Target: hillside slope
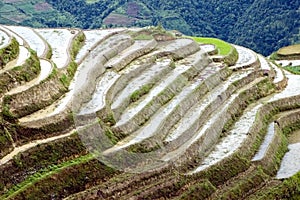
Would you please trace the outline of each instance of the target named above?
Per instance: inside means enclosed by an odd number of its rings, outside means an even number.
[[[264,55],[268,55],[283,46],[290,44],[299,42],[299,23],[300,19],[299,10],[300,2],[296,0],[287,1],[252,0],[248,1],[244,0],[240,1],[235,0],[223,1],[212,0],[204,1],[193,1],[189,0],[185,1],[172,0],[154,1],[138,0],[94,1],[76,0],[72,1],[64,0],[36,0],[32,1],[10,0],[6,0],[0,3],[0,23],[25,25],[35,27],[77,27],[86,29],[90,28],[123,26],[141,26],[156,25],[160,22],[166,29],[176,29],[188,35],[215,37],[231,42],[248,47]]]
[[[299,199],[300,167],[299,153],[300,149],[300,104],[300,77],[282,69],[266,58],[247,48],[225,42],[215,38],[182,37],[161,27],[97,29],[91,30],[52,28],[34,29],[29,27],[0,25],[1,44],[0,49],[0,182],[0,199],[10,200],[110,199],[258,199]],[[300,53],[292,46],[277,52],[278,56],[294,56],[293,64],[299,63]],[[283,60],[275,60],[283,66]]]

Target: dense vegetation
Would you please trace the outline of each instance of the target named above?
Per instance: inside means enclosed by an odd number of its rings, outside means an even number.
[[[71,27],[90,28],[124,26],[140,26],[155,25],[160,21],[166,29],[176,29],[188,35],[215,37],[234,43],[249,47],[262,54],[268,55],[283,46],[290,44],[299,42],[299,9],[300,2],[296,0],[286,1],[279,0],[275,1],[265,0],[245,0],[239,1],[235,0],[221,1],[214,0],[200,1],[191,1],[165,0],[161,1],[153,0],[134,0],[99,1],[75,0],[71,1],[67,0],[43,0],[19,1],[5,0],[0,3],[0,23],[26,25],[36,27]]]

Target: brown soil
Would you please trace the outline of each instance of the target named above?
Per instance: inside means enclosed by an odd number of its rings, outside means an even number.
[[[49,4],[45,2],[40,2],[42,3],[37,3],[35,6],[35,10],[38,11],[47,11],[53,8],[52,7],[50,4]]]
[[[300,143],[300,130],[293,132],[290,136],[289,134],[288,140],[289,138],[289,143],[292,144],[296,143]]]
[[[128,4],[127,11],[127,15],[133,17],[138,17],[139,9],[139,5],[134,2],[129,2]]]
[[[12,3],[21,2],[25,0],[4,0],[4,3]]]
[[[105,25],[114,24],[112,25],[117,25],[128,26],[133,24],[136,20],[135,18],[130,18],[124,15],[118,14],[111,14],[109,15],[103,20],[105,21],[103,21]]]

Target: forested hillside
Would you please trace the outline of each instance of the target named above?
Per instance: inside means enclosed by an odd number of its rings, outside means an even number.
[[[160,22],[167,29],[176,29],[188,35],[217,37],[227,41],[245,46],[251,48],[260,53],[268,55],[280,47],[299,42],[299,23],[300,19],[299,10],[300,2],[296,0],[285,1],[281,0],[272,1],[268,0],[233,0],[223,1],[217,0],[195,1],[187,0],[183,1],[175,0],[116,0],[112,1],[82,0],[33,0],[29,1],[17,0],[5,0],[0,3],[0,23],[11,24],[17,24],[35,27],[77,27],[85,29],[103,27],[130,26],[141,26],[156,25]]]

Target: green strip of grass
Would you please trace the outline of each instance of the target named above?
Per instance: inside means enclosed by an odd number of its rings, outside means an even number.
[[[207,44],[212,44],[216,46],[218,50],[219,55],[225,55],[223,56],[229,55],[232,50],[233,47],[228,43],[222,40],[215,38],[198,37],[190,37],[193,39],[197,42]]]
[[[31,176],[30,176],[24,181],[11,188],[7,193],[0,197],[0,199],[13,199],[14,196],[26,189],[37,182],[50,176],[68,167],[69,167],[80,164],[81,163],[87,162],[94,158],[94,156],[90,154],[87,155],[83,156],[82,156],[73,160],[68,161],[60,164],[58,165],[49,166],[48,168],[40,170]]]
[[[300,66],[286,66],[288,67],[284,67],[284,69],[294,74],[300,75]]]

